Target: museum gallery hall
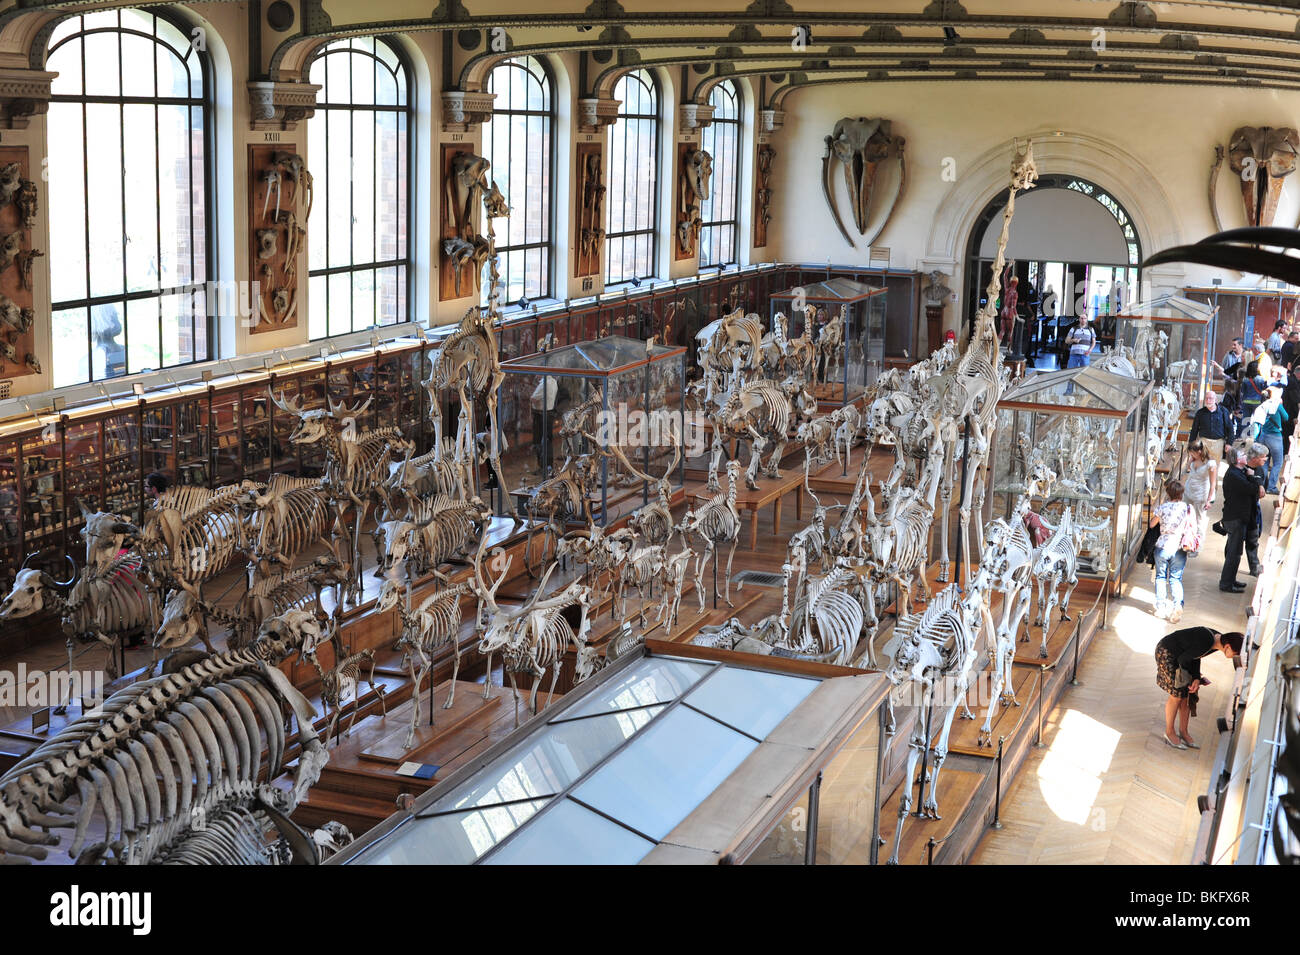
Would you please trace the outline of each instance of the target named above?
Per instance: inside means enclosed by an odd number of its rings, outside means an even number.
[[[906,3],[444,0],[267,0],[140,4],[0,1],[0,861],[47,866],[484,864],[1261,866],[1300,859],[1300,816],[1294,811],[1300,482],[1300,255],[1300,22],[1291,2],[912,0]],[[103,924],[89,881],[52,898],[51,924]],[[1112,908],[1157,903],[1128,896],[1180,885],[1116,888]]]

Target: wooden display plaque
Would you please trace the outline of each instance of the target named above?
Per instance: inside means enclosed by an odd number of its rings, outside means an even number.
[[[699,147],[694,141],[686,141],[677,143],[676,180],[676,187],[674,191],[673,238],[674,260],[679,261],[696,258],[698,254],[699,229],[695,227],[692,231],[690,249],[683,251],[678,238],[678,229],[684,220],[685,214],[687,181],[684,171],[687,157]]]
[[[457,268],[443,249],[443,240],[458,237],[452,207],[452,161],[458,154],[473,154],[474,150],[465,144],[445,144],[441,145],[441,166],[442,200],[440,204],[440,226],[437,252],[439,264],[439,299],[443,302],[477,295],[479,288],[479,278],[472,263],[467,263]],[[474,209],[476,229],[481,221],[481,209]]]
[[[250,282],[257,283],[257,293],[249,298],[256,301],[257,312],[247,319],[250,334],[297,327],[299,318],[297,305],[298,269],[305,251],[306,233],[305,209],[298,193],[300,186],[284,176],[280,179],[277,211],[277,191],[273,181],[266,176],[275,169],[277,154],[292,156],[297,152],[293,143],[249,146],[249,226]],[[290,256],[290,242],[295,248]]]
[[[16,162],[19,167],[19,177],[23,185],[0,208],[0,249],[12,236],[17,235],[11,256],[0,251],[0,262],[7,257],[8,263],[0,271],[0,380],[41,373],[41,359],[36,355],[34,305],[31,277],[31,260],[45,253],[32,249],[32,228],[25,220],[18,204],[25,188],[29,193],[40,186],[30,179],[29,152],[26,146],[0,146],[0,168]]]
[[[605,198],[606,190],[603,165],[603,142],[577,144],[577,180],[574,234],[574,278],[600,274],[602,269],[602,255],[605,243]]]
[[[763,144],[758,147],[756,161],[754,213],[754,247],[761,248],[767,246],[768,224],[771,220],[771,203],[772,199],[771,176],[772,163],[776,152],[769,144]]]

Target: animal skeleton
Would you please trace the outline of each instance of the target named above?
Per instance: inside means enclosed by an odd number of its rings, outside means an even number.
[[[652,486],[658,499],[636,510],[629,519],[628,527],[649,544],[666,544],[671,537],[674,529],[671,511],[671,499],[673,484],[672,476],[681,458],[681,442],[673,428],[668,436],[673,448],[673,456],[663,474],[657,479],[636,468],[618,445],[613,446],[612,451],[625,468],[638,479]]]
[[[691,147],[683,158],[680,180],[678,189],[679,197],[678,217],[676,232],[680,251],[685,254],[695,251],[701,225],[700,202],[709,198],[712,169],[712,156],[703,150]]]
[[[23,180],[21,176],[21,165],[17,162],[10,162],[0,167],[0,205],[4,205],[14,200]]]
[[[831,317],[822,328],[816,344],[821,365],[821,380],[828,382],[834,381],[838,375],[831,372],[833,368],[836,374],[840,369],[840,364],[844,342],[846,306],[841,306],[840,310]]]
[[[735,506],[737,489],[736,484],[740,468],[738,462],[731,460],[727,464],[728,487],[725,493],[720,492],[693,513],[688,511],[681,526],[684,540],[689,540],[689,535],[696,534],[705,544],[704,553],[696,557],[695,582],[699,600],[699,612],[703,614],[705,607],[703,580],[703,568],[711,559],[716,560],[715,547],[727,542],[731,545],[725,574],[726,584],[724,598],[729,606],[735,606],[730,602],[729,593],[732,563],[741,525],[739,514]]]
[[[89,715],[73,723],[14,765],[0,780],[0,849],[15,857],[46,859],[48,846],[61,844],[56,829],[73,829],[69,855],[81,862],[136,864],[188,862],[264,864],[275,858],[263,835],[274,826],[293,840],[311,841],[286,818],[317,779],[328,757],[312,725],[316,712],[276,666],[297,648],[291,641],[267,637],[248,649],[213,654],[176,672],[136,682],[104,701],[101,715]],[[298,761],[290,789],[276,788],[288,742],[281,710],[287,703],[297,720]],[[102,817],[103,842],[83,848],[97,809]]]
[[[882,220],[865,243],[870,246],[887,224],[904,190],[905,182],[904,139],[893,135],[890,120],[844,117],[835,124],[831,134],[825,137],[826,152],[823,158],[822,183],[824,195],[836,226],[849,244],[856,248],[842,220],[834,199],[833,168],[836,161],[843,163],[844,184],[848,192],[853,221],[859,235],[866,236],[871,211],[872,193],[880,164],[896,156],[899,166],[899,180],[897,189]]]
[[[19,568],[11,591],[0,604],[0,621],[21,618],[47,610],[59,614],[66,641],[70,672],[75,658],[74,648],[78,640],[87,643],[97,642],[108,648],[106,670],[110,679],[117,676],[116,647],[128,635],[153,630],[157,617],[150,589],[141,577],[139,556],[129,554],[115,559],[98,572],[88,565],[76,579],[60,582],[44,571],[31,568]],[[70,585],[71,589],[66,598],[58,590]]]
[[[775,446],[764,470],[765,476],[780,479],[779,463],[787,440],[791,417],[790,402],[778,383],[764,379],[755,381],[733,386],[713,420],[713,442],[709,473],[708,488],[716,491],[719,487],[717,472],[725,441],[729,437],[748,437],[751,442],[751,459],[746,475],[746,487],[757,490],[757,477],[762,455],[770,439]]]
[[[370,672],[367,682],[380,699],[382,712],[386,717],[386,694],[384,685],[376,685],[374,678],[374,648],[366,648],[341,660],[328,671],[321,667],[316,652],[304,655],[317,671],[321,681],[321,697],[323,706],[334,709],[325,735],[327,743],[337,727],[342,711],[350,700],[354,706],[351,720],[342,734],[348,736],[359,712],[359,688],[362,660],[370,661]]]
[[[251,557],[260,575],[267,575],[273,567],[287,568],[292,565],[294,557],[323,537],[330,522],[330,497],[328,484],[322,479],[293,477],[275,472],[264,485],[245,480],[241,485],[243,507],[251,512],[248,518],[248,531],[252,545]]]
[[[388,520],[380,523],[387,544],[381,561],[381,569],[387,569],[408,560],[420,570],[428,570],[445,583],[448,579],[438,567],[464,550],[477,529],[485,528],[492,514],[478,497],[465,501],[455,500],[439,494],[430,500],[412,502],[405,520]]]
[[[507,486],[500,462],[499,426],[497,420],[498,393],[506,375],[501,371],[498,346],[491,311],[485,315],[477,308],[471,308],[464,315],[458,328],[448,336],[438,348],[430,353],[431,376],[422,383],[430,395],[430,414],[435,416],[441,413],[440,392],[445,388],[456,387],[462,410],[472,407],[471,397],[484,395],[488,411],[490,441],[488,459],[501,489]],[[467,415],[461,419],[455,441],[456,449],[469,448],[473,429],[471,419]],[[491,216],[489,212],[489,232],[491,236]]]
[[[858,642],[864,634],[870,637],[878,622],[870,591],[855,570],[840,563],[828,573],[820,577],[806,579],[803,593],[797,596],[789,622],[787,646],[799,655],[815,655],[834,665],[847,665]],[[786,609],[784,593],[780,620],[784,628]],[[872,642],[869,638],[866,655],[874,661]]]
[[[37,186],[33,180],[22,179],[15,201],[23,220],[25,226],[30,229],[35,227],[38,210],[38,199]]]
[[[882,484],[882,497],[885,509],[883,519],[877,519],[874,500],[868,492],[865,496],[865,536],[868,570],[874,586],[880,587],[891,581],[898,585],[900,602],[904,615],[911,612],[912,589],[918,581],[926,600],[930,600],[931,590],[926,574],[930,534],[933,523],[933,506],[918,489],[902,487],[896,484]]]
[[[1068,620],[1069,601],[1077,585],[1078,550],[1082,531],[1076,527],[1072,518],[1071,508],[1067,506],[1062,513],[1059,524],[1054,528],[1051,537],[1035,552],[1031,572],[1037,583],[1039,620],[1042,636],[1039,657],[1046,659],[1048,637],[1052,627],[1051,619],[1063,583],[1067,586],[1061,604],[1061,620]]]
[[[0,272],[6,269],[14,262],[21,251],[23,237],[22,233],[17,231],[0,235]]]
[[[526,514],[534,522],[529,528],[526,542],[525,561],[528,571],[532,574],[531,544],[537,524],[543,521],[552,539],[558,541],[567,521],[580,519],[589,527],[593,524],[590,499],[598,478],[600,461],[606,452],[597,452],[567,459],[556,475],[535,486],[524,506]]]
[[[404,650],[404,660],[411,676],[414,698],[412,720],[404,745],[408,750],[413,745],[422,710],[421,698],[424,681],[433,664],[434,656],[446,647],[450,647],[453,658],[453,671],[448,697],[442,708],[449,709],[453,704],[460,663],[459,631],[462,621],[461,598],[473,592],[469,584],[459,584],[438,590],[425,599],[412,611],[405,610],[399,598],[400,586],[394,579],[387,580],[376,603],[377,613],[396,608],[402,625],[402,632],[395,649]],[[436,712],[433,685],[430,689],[430,713]]]
[[[336,514],[336,526],[344,529],[343,514],[350,505],[354,512],[353,528],[346,536],[348,547],[347,563],[351,574],[350,593],[359,600],[361,592],[360,531],[373,498],[383,499],[382,483],[394,450],[404,451],[410,446],[398,428],[384,428],[362,432],[357,431],[354,423],[374,398],[373,394],[352,409],[329,398],[328,409],[305,410],[301,405],[299,396],[289,400],[282,395],[278,398],[271,396],[276,406],[297,416],[300,421],[288,440],[296,444],[324,443],[326,451],[324,480]]]
[[[511,560],[507,558],[499,575],[490,588],[482,575],[483,548],[481,544],[474,565],[474,577],[466,583],[479,598],[478,620],[481,624],[486,609],[489,621],[479,642],[479,652],[487,657],[487,672],[491,673],[491,655],[499,650],[503,654],[504,670],[509,676],[514,693],[516,725],[518,720],[518,696],[517,673],[528,672],[535,677],[528,709],[535,713],[537,693],[546,669],[552,670],[551,694],[558,678],[561,655],[570,644],[582,658],[590,628],[589,610],[591,599],[591,589],[575,581],[550,598],[542,598],[549,575],[558,564],[553,562],[530,598],[521,607],[510,609],[500,607],[496,601],[496,592],[507,574]],[[576,628],[565,614],[575,608],[581,613]],[[485,699],[491,690],[490,680],[485,689]]]
[[[983,589],[972,589],[964,600],[957,585],[950,585],[930,602],[920,615],[906,615],[898,621],[895,630],[897,642],[885,675],[895,687],[914,681],[922,686],[921,712],[910,740],[893,849],[888,864],[897,864],[903,824],[911,806],[912,782],[916,775],[916,762],[929,744],[929,726],[925,717],[934,701],[936,685],[942,682],[945,689],[944,718],[939,739],[934,748],[934,761],[922,807],[922,816],[938,819],[937,780],[948,750],[948,742],[953,719],[960,703],[965,718],[974,718],[966,704],[966,695],[979,651],[979,636],[983,631],[987,647],[993,647],[993,626]],[[893,732],[895,725],[891,698],[888,706],[889,732]]]
[[[19,334],[24,334],[32,327],[34,320],[34,308],[21,308],[5,296],[0,293],[0,325]]]

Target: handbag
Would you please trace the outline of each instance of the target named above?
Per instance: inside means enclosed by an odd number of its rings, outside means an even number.
[[[1224,536],[1227,536],[1227,531],[1222,520],[1214,522],[1211,526],[1211,529],[1217,534]]]
[[[1197,554],[1203,542],[1200,523],[1196,516],[1195,509],[1189,506],[1189,515],[1184,521],[1184,527],[1181,534],[1180,541],[1180,548],[1190,554]]]

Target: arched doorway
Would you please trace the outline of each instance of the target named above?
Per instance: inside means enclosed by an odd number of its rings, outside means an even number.
[[[1132,217],[1110,192],[1084,177],[1062,174],[1041,175],[1035,189],[1018,195],[1006,256],[1018,281],[1018,311],[1024,319],[1023,346],[1032,357],[1050,358],[1079,312],[1085,311],[1093,318],[1100,342],[1113,343],[1115,313],[1136,298],[1142,249]],[[1003,190],[986,204],[968,235],[965,265],[967,326],[973,328],[974,317],[984,304],[1009,191]]]

